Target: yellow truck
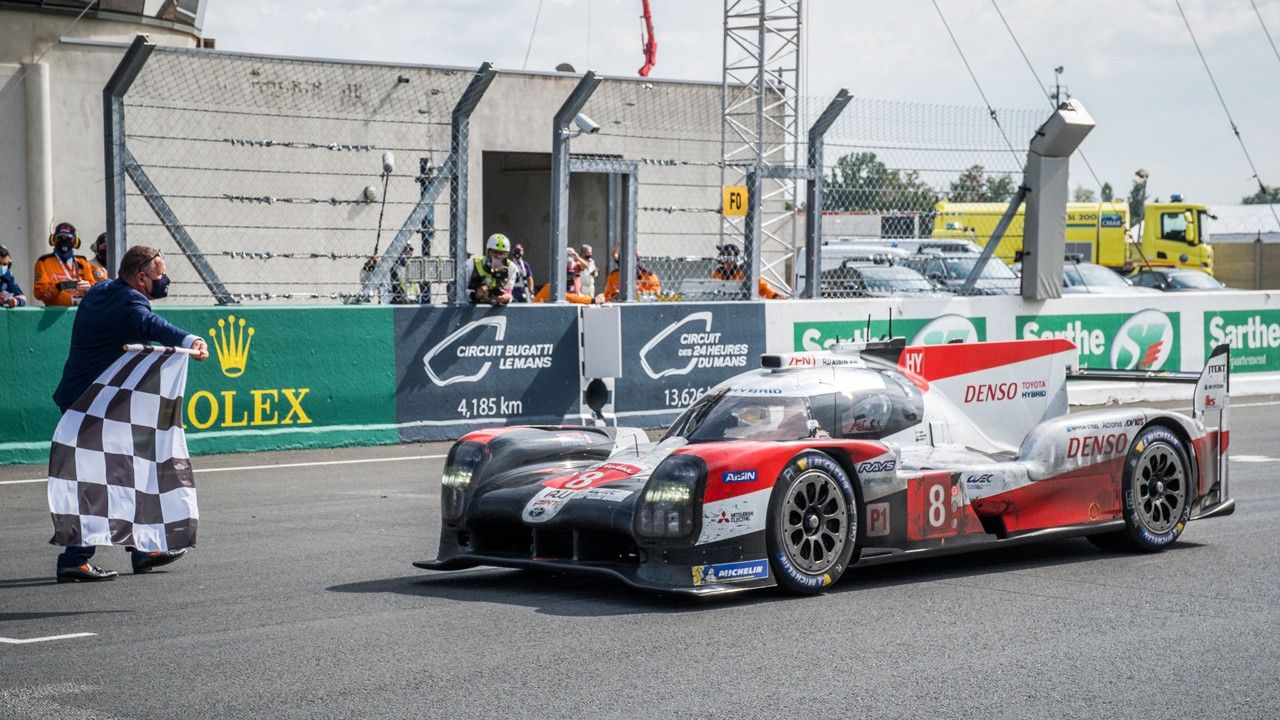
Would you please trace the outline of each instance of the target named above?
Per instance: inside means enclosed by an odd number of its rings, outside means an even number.
[[[1123,272],[1142,265],[1175,266],[1199,269],[1213,274],[1213,253],[1205,220],[1209,213],[1205,205],[1185,202],[1175,194],[1168,202],[1145,204],[1143,222],[1129,229],[1129,211],[1126,203],[1118,201],[1095,203],[1068,202],[1066,218],[1066,252],[1080,257],[1082,261],[1094,262]],[[943,201],[937,203],[932,236],[936,238],[964,238],[984,246],[1008,206],[1002,203],[955,203]],[[1016,262],[1022,250],[1024,211],[1019,208],[996,252],[996,256],[1008,263]]]

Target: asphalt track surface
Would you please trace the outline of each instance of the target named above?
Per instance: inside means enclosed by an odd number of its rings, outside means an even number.
[[[435,554],[443,444],[206,457],[195,460],[202,513],[200,546],[170,570],[97,584],[56,585],[44,484],[10,481],[41,477],[39,466],[0,468],[0,638],[17,641],[86,632],[91,635],[0,646],[0,718],[75,720],[81,718],[839,718],[1273,718],[1280,715],[1280,488],[1279,403],[1268,404],[1240,401],[1233,410],[1232,487],[1240,508],[1234,516],[1191,524],[1176,548],[1159,555],[1106,554],[1079,538],[855,571],[823,597],[797,599],[774,591],[706,601],[650,595],[598,579],[493,569],[432,574],[409,563]],[[97,557],[104,566],[127,569],[124,551],[104,548]]]

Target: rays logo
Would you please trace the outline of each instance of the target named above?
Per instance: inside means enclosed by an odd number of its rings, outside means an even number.
[[[896,459],[886,459],[888,460],[870,461],[862,462],[857,466],[856,470],[858,474],[884,473],[893,471],[896,466]]]
[[[246,369],[250,345],[255,331],[252,326],[246,327],[246,321],[243,317],[238,320],[234,315],[228,315],[226,319],[217,319],[217,329],[209,328],[210,339],[218,358],[221,371],[226,377],[235,378],[243,374]]]
[[[1111,349],[1111,366],[1116,369],[1133,370],[1160,370],[1172,353],[1174,344],[1174,332],[1172,323],[1167,315],[1157,310],[1143,310],[1129,317],[1119,328]]]

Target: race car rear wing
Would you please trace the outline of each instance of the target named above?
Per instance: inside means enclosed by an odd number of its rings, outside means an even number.
[[[1218,456],[1216,469],[1220,484],[1220,499],[1229,499],[1227,451],[1229,442],[1230,347],[1226,344],[1220,344],[1211,351],[1201,372],[1165,372],[1080,369],[1068,374],[1068,380],[1088,380],[1142,382],[1195,383],[1192,417],[1217,430]]]

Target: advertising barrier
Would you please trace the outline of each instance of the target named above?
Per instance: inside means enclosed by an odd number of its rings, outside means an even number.
[[[510,424],[557,424],[576,418],[579,411],[579,380],[580,372],[577,309],[572,306],[521,306],[501,308],[443,307],[401,307],[395,309],[395,412],[401,439],[411,441],[452,439],[476,428]]]
[[[167,308],[159,306],[155,309],[170,322],[208,340],[211,358],[190,364],[183,413],[189,448],[195,454],[293,448],[395,443],[400,439],[394,421],[394,370],[391,308],[370,307],[302,308]],[[5,330],[0,372],[12,382],[0,427],[0,464],[37,463],[47,460],[49,440],[60,416],[51,399],[67,356],[74,310],[61,308],[0,312]]]
[[[577,306],[450,307],[166,308],[156,310],[174,323],[209,339],[211,359],[191,364],[183,413],[192,454],[453,439],[473,429],[503,424],[580,423],[583,356]],[[887,335],[892,312],[892,333],[916,344],[1063,336],[1078,345],[1083,367],[1199,371],[1207,352],[1218,343],[1229,343],[1237,393],[1273,392],[1269,373],[1280,371],[1280,295],[1262,291],[1148,296],[1075,296],[1039,302],[1006,297],[633,304],[620,306],[622,376],[613,380],[613,408],[621,425],[664,426],[711,387],[758,364],[761,353],[821,349],[839,341]],[[50,398],[67,356],[74,308],[0,311],[0,372],[6,392],[0,421],[0,464],[45,463],[58,412]],[[1135,400],[1151,395],[1148,388],[1132,395]]]
[[[616,380],[614,405],[620,424],[664,424],[719,382],[759,365],[759,357],[764,351],[764,302],[694,304],[676,303],[655,303],[624,306],[621,310],[623,375]]]

